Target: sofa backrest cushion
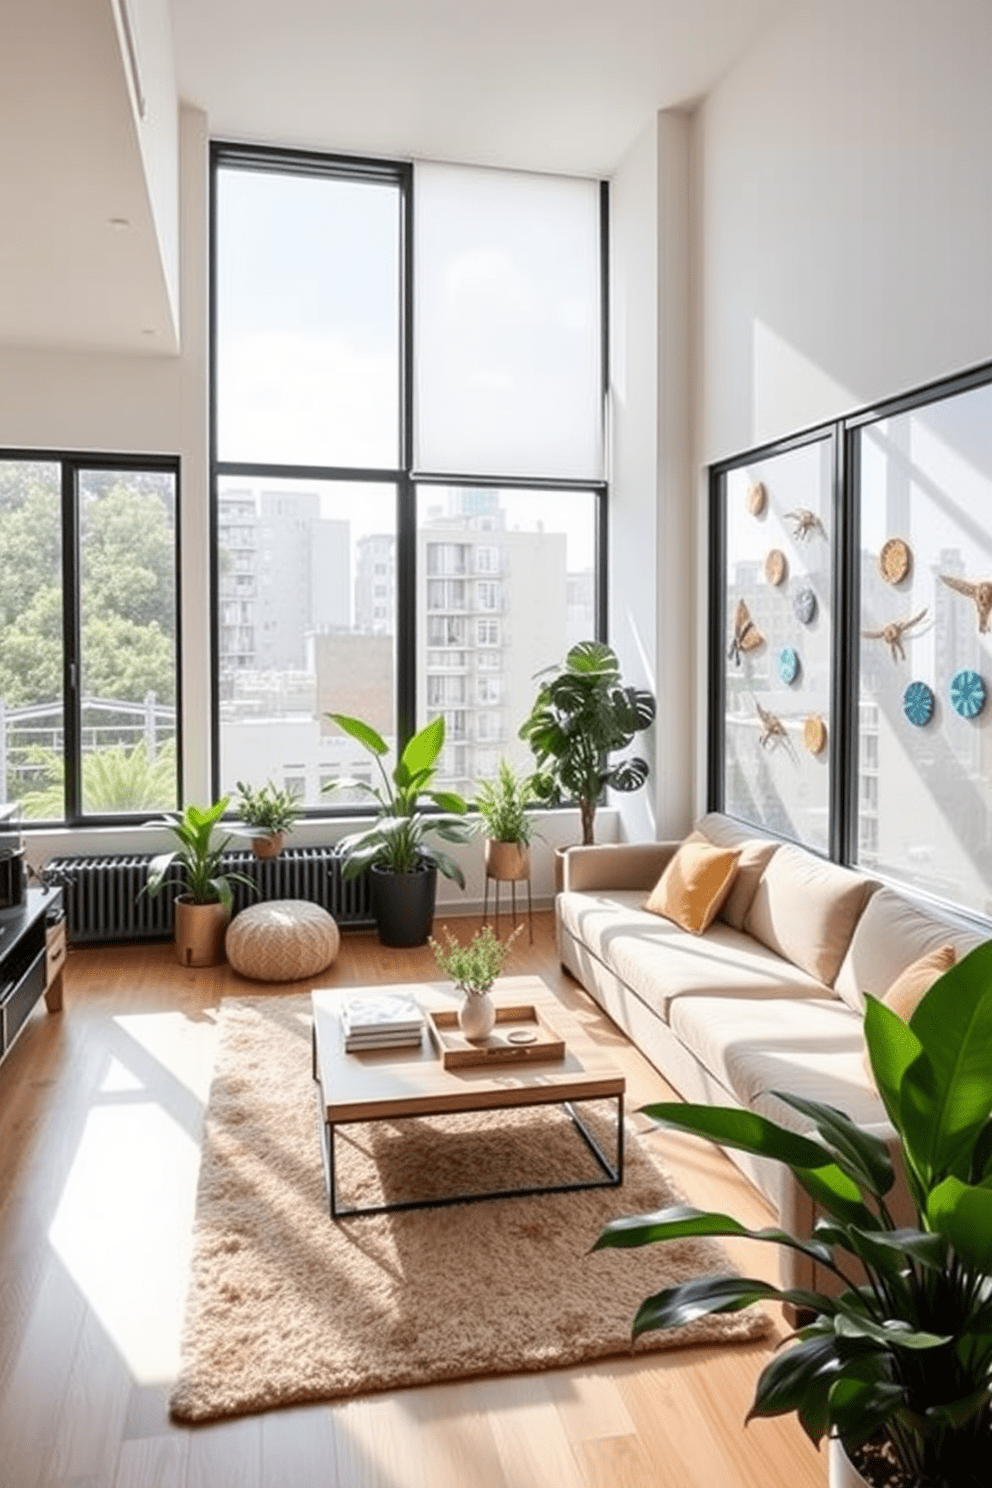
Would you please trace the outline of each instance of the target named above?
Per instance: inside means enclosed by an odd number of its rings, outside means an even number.
[[[859,1015],[863,1014],[865,992],[882,998],[904,970],[914,962],[949,944],[960,959],[982,941],[982,937],[972,930],[944,919],[883,886],[872,897],[856,928],[834,984],[835,991]]]
[[[834,981],[851,940],[856,925],[876,885],[872,880],[822,859],[794,845],[784,844],[775,851],[762,875],[744,923],[744,931],[828,986]]]
[[[752,837],[749,832],[716,812],[710,812],[697,823],[696,831],[686,840],[692,840],[701,836],[715,845],[739,850],[738,868],[729,893],[718,913],[718,918],[738,930],[744,930],[744,922],[763,872],[779,845],[776,841]]]
[[[735,850],[717,847],[704,840],[682,842],[645,902],[645,909],[669,919],[691,933],[700,935],[709,927],[730,890],[737,868],[738,854]]]

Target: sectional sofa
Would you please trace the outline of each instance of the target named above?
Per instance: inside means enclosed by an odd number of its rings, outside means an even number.
[[[948,945],[960,958],[983,938],[972,925],[948,918],[863,875],[823,860],[798,846],[772,841],[715,813],[702,817],[690,839],[740,852],[730,889],[710,927],[698,935],[644,907],[651,890],[680,845],[675,842],[600,845],[569,849],[555,911],[559,959],[687,1101],[743,1106],[803,1131],[811,1124],[772,1093],[779,1089],[829,1103],[892,1142],[894,1134],[865,1066],[862,1025],[865,991],[883,997],[908,966]],[[809,1232],[814,1218],[812,1201],[779,1164],[731,1150],[729,1155],[757,1187],[786,1228]],[[783,1285],[830,1286],[808,1259],[782,1248],[780,1264]]]

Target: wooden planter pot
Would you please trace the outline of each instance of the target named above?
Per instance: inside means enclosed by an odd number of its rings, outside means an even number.
[[[484,849],[485,870],[487,877],[502,881],[517,882],[527,880],[530,876],[530,848],[525,844],[514,842],[504,842],[486,837]]]
[[[175,899],[175,942],[177,959],[185,966],[208,966],[221,963],[225,960],[224,945],[229,916],[221,903],[197,904],[183,895]]]

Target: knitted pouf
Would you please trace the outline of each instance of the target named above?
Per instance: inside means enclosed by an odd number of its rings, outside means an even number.
[[[227,929],[225,947],[229,964],[242,975],[258,981],[283,982],[302,980],[323,971],[336,957],[340,944],[339,930],[333,917],[319,905],[305,900],[273,900],[250,906],[236,916]]]

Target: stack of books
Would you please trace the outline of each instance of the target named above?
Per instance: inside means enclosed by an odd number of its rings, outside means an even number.
[[[416,1046],[420,1044],[424,1022],[424,1013],[413,994],[384,994],[363,993],[345,995],[341,1007],[341,1018],[346,1052],[388,1047]]]

